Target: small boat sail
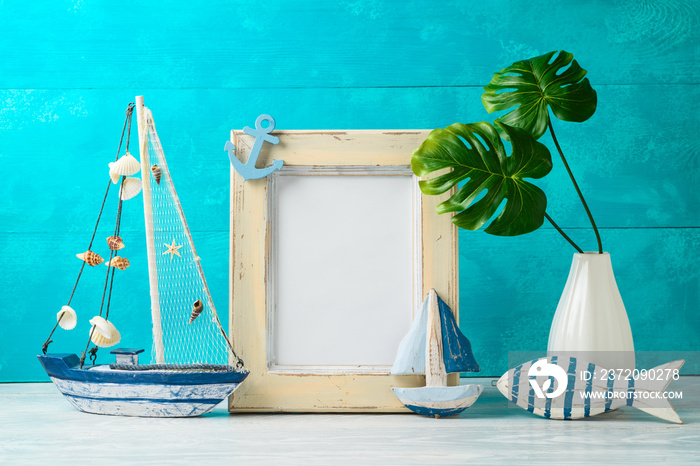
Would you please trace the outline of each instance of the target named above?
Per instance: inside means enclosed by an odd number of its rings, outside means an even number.
[[[407,388],[394,387],[393,392],[406,407],[417,413],[436,418],[450,416],[458,414],[473,404],[482,392],[483,386],[476,385],[447,386],[447,374],[457,372],[478,372],[480,369],[473,356],[470,342],[460,331],[450,308],[437,294],[433,288],[417,313],[410,329],[399,345],[397,356],[391,371],[392,375],[416,374],[425,373],[427,386]]]
[[[126,131],[126,153],[110,164],[106,201],[111,183],[119,183],[118,208],[114,233],[102,248],[105,260],[93,251],[94,232],[87,252],[77,255],[83,262],[69,301],[57,315],[57,322],[46,341],[38,358],[55,385],[78,410],[98,414],[155,417],[190,417],[207,413],[232,393],[248,375],[219,321],[181,205],[170,174],[150,110],[144,106],[143,97],[136,97],[136,107],[140,152],[140,162],[129,153],[129,130],[134,104],[129,105],[117,154],[121,151]],[[122,204],[142,192],[143,197],[153,332],[152,364],[138,365],[138,356],[142,349],[115,349],[116,364],[95,365],[98,348],[116,346],[122,337],[109,316],[115,274],[128,274],[127,267],[140,261],[132,257],[125,259],[121,254],[129,249],[120,236]],[[106,278],[99,314],[92,318],[89,340],[81,358],[74,354],[46,354],[52,336],[58,325],[67,330],[75,327],[78,313],[69,306],[83,273],[97,270],[103,261],[106,266]],[[104,201],[95,228],[95,234],[105,205]],[[85,358],[89,354],[93,365],[85,365]],[[140,172],[141,178],[134,177]]]

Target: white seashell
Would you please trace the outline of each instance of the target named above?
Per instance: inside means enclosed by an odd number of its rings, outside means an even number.
[[[121,199],[126,200],[130,199],[137,195],[141,190],[142,186],[140,178],[129,177],[125,179],[121,189]]]
[[[71,307],[67,306],[63,306],[57,314],[57,319],[60,327],[66,330],[71,330],[76,327],[77,321],[77,316],[75,311]]]
[[[120,176],[132,176],[140,171],[140,162],[128,152],[126,154],[118,159],[111,168],[113,169],[114,173]]]
[[[109,174],[110,178],[113,183],[117,183],[120,179],[120,175],[115,172],[114,168],[115,162],[111,162],[108,164],[109,168]]]
[[[95,316],[90,322],[94,327],[94,332],[91,328],[92,334],[91,340],[96,346],[105,348],[113,346],[120,342],[121,336],[119,332],[112,323],[99,316]]]

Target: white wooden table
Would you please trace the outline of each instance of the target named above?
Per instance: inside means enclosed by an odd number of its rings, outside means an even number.
[[[700,464],[700,377],[683,377],[668,388],[683,391],[683,399],[672,401],[685,425],[666,423],[631,407],[585,420],[559,421],[542,419],[508,403],[491,385],[492,379],[475,379],[487,388],[475,405],[457,417],[437,420],[411,414],[229,414],[223,402],[208,416],[186,419],[148,419],[91,415],[78,412],[48,383],[22,384],[0,384],[0,465],[90,464],[95,465],[126,464],[301,464],[305,465],[352,464],[527,464],[535,462],[554,464],[580,463],[597,464],[649,463]]]

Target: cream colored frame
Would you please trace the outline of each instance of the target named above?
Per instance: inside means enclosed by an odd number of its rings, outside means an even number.
[[[305,412],[395,412],[408,411],[391,392],[391,386],[420,386],[424,384],[424,376],[393,376],[385,373],[340,369],[334,373],[297,370],[276,370],[270,356],[272,345],[271,319],[273,314],[269,308],[274,300],[272,286],[268,287],[271,275],[270,252],[272,223],[269,214],[268,195],[274,187],[274,174],[264,179],[244,181],[231,167],[230,330],[235,348],[244,359],[250,374],[229,400],[229,411],[260,412],[284,411]],[[284,160],[284,167],[278,176],[339,175],[410,175],[411,152],[424,141],[428,134],[425,130],[401,131],[350,131],[277,131],[273,133],[281,139],[278,145],[265,144],[258,160],[258,166],[269,166],[274,159]],[[414,311],[431,288],[435,288],[439,294],[452,309],[458,309],[457,249],[457,232],[448,215],[438,215],[434,207],[447,196],[424,196],[417,188],[417,179],[414,175],[414,217],[416,249],[414,259]],[[254,139],[235,129],[230,136],[240,160],[247,161]],[[448,377],[448,384],[458,384],[457,373]]]

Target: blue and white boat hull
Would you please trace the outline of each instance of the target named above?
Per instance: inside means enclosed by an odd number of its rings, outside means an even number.
[[[80,370],[78,357],[74,354],[49,354],[39,356],[40,361],[56,386],[72,405],[81,411],[96,414],[153,417],[193,417],[210,412],[213,408],[231,394],[248,375],[247,371],[188,372],[153,370],[113,370],[106,366],[92,366]]]
[[[484,387],[480,385],[460,385],[462,386],[430,387],[421,387],[405,388],[395,387],[392,389],[394,393],[405,406],[416,413],[435,418],[452,416],[460,413],[473,404],[478,399]]]

